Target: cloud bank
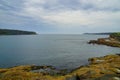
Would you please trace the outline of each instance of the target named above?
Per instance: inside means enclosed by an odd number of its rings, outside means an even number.
[[[44,22],[48,23],[52,24],[51,23],[60,25],[61,24],[67,24],[78,25],[83,26],[81,25],[88,26],[105,26],[118,25],[120,20],[120,4],[119,6],[120,0],[88,0],[73,0],[75,1],[72,4],[73,1],[68,0],[64,1],[58,0],[25,0],[24,5],[24,7],[21,12],[22,15],[31,17],[39,21],[40,20],[42,19]],[[75,4],[76,2],[76,6]],[[72,5],[74,4],[74,6]]]
[[[71,27],[69,28],[74,27],[72,28],[79,27],[89,27],[94,28],[94,27],[98,28],[103,27],[101,28],[106,27],[111,28],[115,27],[118,29],[119,29],[120,23],[120,4],[119,6],[120,0],[21,0],[22,1],[18,6],[19,1],[19,0],[18,0],[17,5],[12,2],[11,3],[7,0],[5,1],[10,4],[9,5],[7,8],[6,5],[2,4],[3,2],[0,4],[0,8],[3,13],[4,10],[4,13],[6,8],[8,12],[14,14],[18,19],[18,23],[20,19],[20,22],[24,21],[20,24],[25,24],[24,22],[27,22],[27,19],[29,22],[29,19],[34,20],[32,21],[37,22],[37,24],[42,23],[55,26],[56,27],[62,27],[60,28]],[[10,5],[11,7],[13,9],[10,9]],[[21,16],[23,18],[21,21]],[[16,2],[15,0],[12,1]],[[2,1],[4,0],[0,0]],[[18,18],[19,16],[20,18]]]

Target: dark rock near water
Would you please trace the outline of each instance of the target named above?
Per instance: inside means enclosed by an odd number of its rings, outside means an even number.
[[[120,47],[120,42],[114,39],[110,38],[100,38],[97,40],[91,40],[87,43],[90,44],[94,44],[105,45],[113,47]]]

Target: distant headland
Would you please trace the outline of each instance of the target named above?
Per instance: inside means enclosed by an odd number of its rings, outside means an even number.
[[[7,29],[0,29],[0,35],[36,35],[37,33],[36,32],[28,31],[19,30]]]
[[[92,35],[109,35],[114,33],[118,33],[116,32],[105,32],[101,33],[85,33],[83,34]]]

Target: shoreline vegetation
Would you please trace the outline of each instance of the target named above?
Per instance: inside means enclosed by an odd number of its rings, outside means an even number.
[[[120,49],[120,32],[116,33],[111,33],[108,38],[99,38],[96,40],[91,40],[87,43],[91,44],[94,44],[105,45],[113,47],[119,47]]]
[[[36,35],[37,33],[32,31],[28,31],[18,30],[6,29],[0,29],[0,35]]]
[[[42,66],[30,65],[18,66],[10,68],[4,68],[6,69],[0,68],[0,80],[120,80],[120,54],[115,54],[117,55],[109,55],[102,57],[98,57],[90,58],[88,59],[89,63],[88,65],[82,66],[71,71],[72,72],[68,72],[65,70],[56,70],[54,67],[50,66]]]

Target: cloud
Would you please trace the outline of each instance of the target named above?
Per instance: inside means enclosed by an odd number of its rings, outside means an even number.
[[[72,5],[73,1],[71,2],[70,1],[70,0],[66,0],[66,3],[65,1],[61,2],[60,0],[25,0],[23,9],[19,13],[19,15],[31,17],[39,22],[40,21],[42,21],[46,23],[58,25],[66,25],[83,26],[93,26],[91,27],[98,26],[111,26],[116,25],[116,26],[120,25],[119,23],[120,19],[120,4],[119,6],[120,0],[87,0],[74,0],[75,3],[76,1],[76,6],[74,3],[74,10]],[[68,4],[69,3],[69,6]],[[71,6],[70,4],[71,3]]]
[[[41,17],[43,18],[47,21],[54,22],[52,23],[67,24],[79,25],[88,26],[99,26],[97,25],[102,26],[102,25],[106,26],[110,26],[112,24],[117,24],[118,20],[120,21],[120,17],[118,16],[120,16],[120,12],[113,12],[115,13],[111,12],[103,12],[99,11],[95,12],[83,11],[79,11],[79,10],[77,11],[68,11],[58,12],[60,13],[45,16]]]
[[[26,24],[37,24],[41,29],[40,25],[43,25],[42,27],[48,28],[50,26],[52,26],[52,28],[55,27],[59,29],[64,28],[64,30],[66,30],[76,28],[73,30],[83,28],[87,29],[89,26],[89,29],[95,28],[108,27],[108,29],[111,28],[115,27],[115,28],[119,29],[120,23],[120,4],[119,6],[120,0],[11,0],[13,1],[5,0],[1,0],[0,3],[0,18],[4,20],[1,20],[0,23],[9,24],[21,25],[26,26]],[[48,26],[46,27],[46,24]],[[44,25],[45,24],[45,27]]]
[[[111,0],[79,0],[79,1],[81,5],[81,6],[85,8],[87,6],[88,6],[93,9],[100,10],[108,10],[106,11],[111,10],[120,10],[120,4],[119,6],[120,0],[113,0],[115,1]]]
[[[17,11],[21,10],[19,9],[22,8],[20,2],[21,4],[22,0],[21,1],[11,0],[13,1],[5,0],[0,0],[0,20],[1,18],[0,23],[1,25],[24,25],[28,19],[24,17],[21,17],[20,15],[14,14],[19,12]],[[0,26],[2,27],[4,26]]]

